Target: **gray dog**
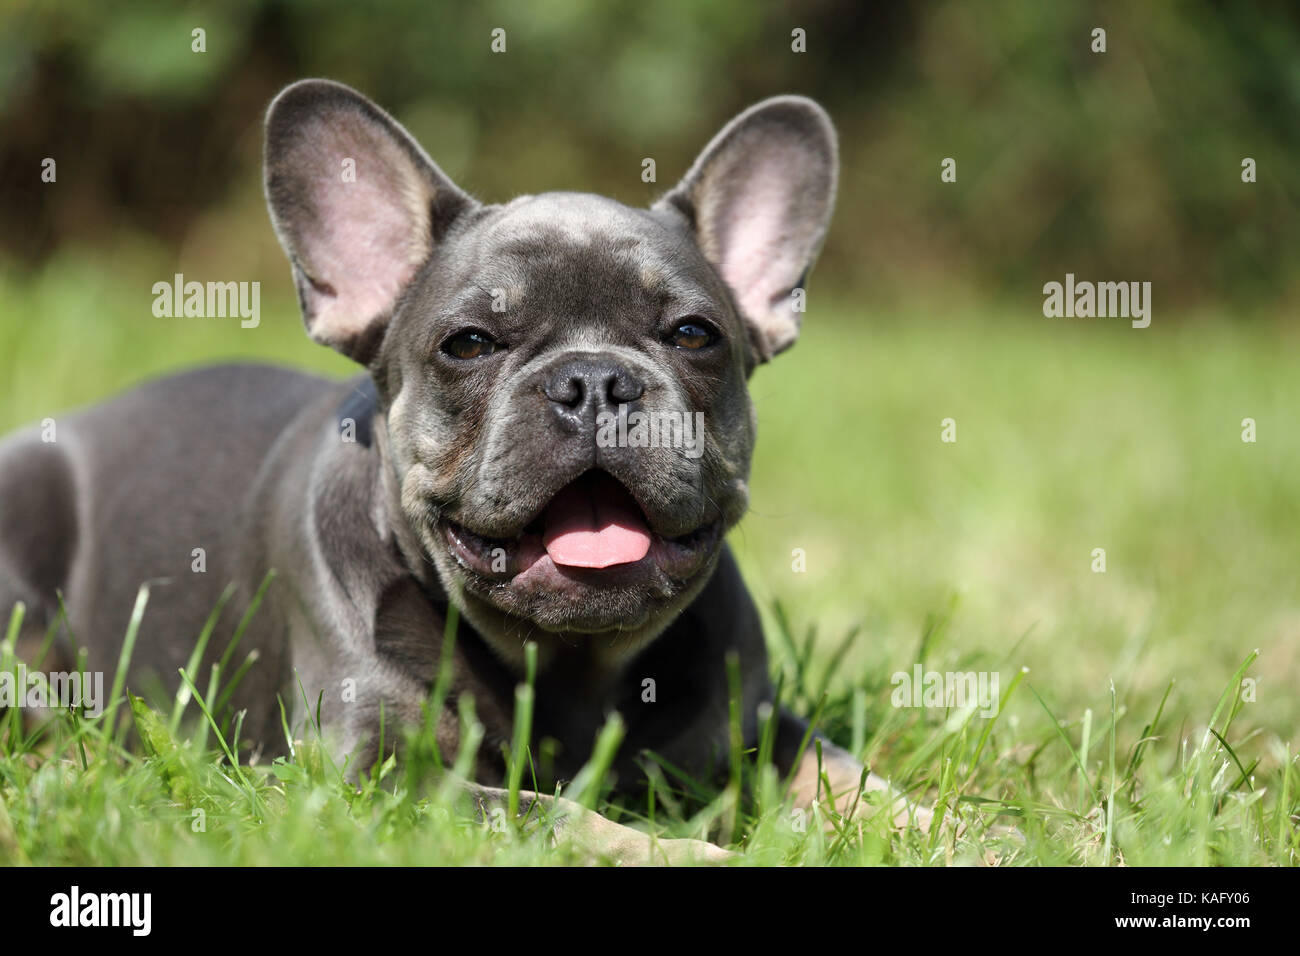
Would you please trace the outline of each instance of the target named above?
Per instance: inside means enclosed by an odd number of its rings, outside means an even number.
[[[637,757],[649,750],[705,779],[725,770],[729,746],[727,656],[739,659],[745,743],[754,746],[771,689],[759,619],[723,538],[745,512],[755,424],[746,384],[754,369],[791,345],[799,332],[799,291],[829,226],[837,178],[836,134],[824,110],[808,99],[778,96],[748,109],[718,133],[680,183],[646,211],[590,194],[552,193],[484,206],[453,184],[395,120],[356,91],[312,79],[287,87],[271,105],[266,122],[265,189],[274,226],[290,261],[309,335],[360,363],[368,373],[344,384],[265,366],[220,366],[155,382],[59,422],[55,443],[31,429],[0,445],[0,613],[22,600],[28,608],[25,647],[56,619],[60,591],[91,670],[112,670],[140,583],[156,581],[131,664],[131,687],[154,676],[173,687],[204,621],[230,581],[238,590],[221,623],[228,635],[269,570],[278,572],[243,641],[260,655],[237,694],[245,735],[271,751],[284,746],[277,700],[319,703],[323,729],[357,772],[379,756],[381,726],[416,723],[438,672],[449,601],[462,612],[449,700],[471,693],[487,734],[471,787],[482,808],[501,801],[500,742],[511,738],[514,694],[529,641],[538,648],[534,740],[553,740],[555,779],[569,779],[588,757],[597,731],[615,710],[627,725],[616,777],[628,789],[642,780]],[[557,830],[622,861],[717,856],[716,848],[694,841],[662,841],[532,793],[567,822]],[[780,712],[773,759],[807,805],[820,785],[803,720]],[[824,742],[823,770],[841,807],[855,803],[863,769],[851,755]],[[459,744],[452,705],[435,723],[445,753]],[[206,573],[192,573],[192,549],[205,549]],[[654,701],[642,700],[645,679],[655,681]]]

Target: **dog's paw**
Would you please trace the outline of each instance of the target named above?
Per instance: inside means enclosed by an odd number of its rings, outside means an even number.
[[[719,864],[735,859],[738,855],[708,842],[692,839],[663,839],[615,822],[571,800],[527,791],[519,791],[518,805],[525,832],[538,835],[547,834],[553,847],[567,852],[581,864],[625,866]],[[468,783],[467,788],[477,805],[477,817],[484,822],[494,809],[509,805],[508,793],[504,790]]]
[[[708,842],[694,839],[662,839],[613,821],[565,800],[556,800],[552,831],[556,845],[575,849],[592,863],[606,863],[619,866],[686,865],[716,865],[738,858],[736,854]]]
[[[909,801],[897,791],[880,791],[869,787],[858,793],[856,788],[835,794],[834,804],[840,823],[863,823],[876,820],[882,815],[891,820],[893,827],[898,830],[913,829],[926,833],[930,833],[935,817],[934,811],[920,804]]]
[[[818,805],[833,813],[838,823],[866,823],[888,813],[894,827],[899,829],[914,828],[928,833],[934,821],[934,812],[925,806],[909,800],[886,780],[873,773],[867,773],[859,762],[846,752],[832,745],[823,745],[820,761],[815,751],[807,751],[797,768],[791,786],[796,805],[806,807]],[[835,825],[827,815],[827,827],[832,830]]]
[[[631,828],[622,827],[628,834],[609,840],[603,841],[594,852],[603,860],[621,866],[655,866],[718,865],[736,859],[738,855],[709,842],[692,839],[658,839]]]

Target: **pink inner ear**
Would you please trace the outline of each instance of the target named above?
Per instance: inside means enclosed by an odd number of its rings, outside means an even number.
[[[760,318],[773,308],[774,298],[784,293],[798,280],[806,264],[800,242],[791,242],[789,206],[790,201],[788,176],[782,176],[778,163],[768,160],[759,164],[747,181],[745,190],[724,213],[725,218],[717,230],[724,237],[720,268],[723,276],[735,293],[743,311],[751,317]]]
[[[824,185],[800,173],[824,168],[800,143],[756,140],[732,151],[723,168],[709,171],[697,190],[706,203],[701,210],[706,252],[715,262],[746,317],[758,327],[771,354],[791,344],[798,333],[798,316],[788,295],[810,264],[825,224],[827,194]]]
[[[311,287],[305,292],[312,334],[324,342],[339,343],[359,335],[375,320],[389,312],[398,295],[430,251],[429,208],[433,190],[398,143],[367,125],[359,116],[344,113],[317,120],[299,140],[310,148],[295,150],[294,161],[299,162],[307,192],[306,200],[315,217],[301,228],[297,240],[301,263],[312,279],[334,291]],[[344,159],[355,162],[355,181],[344,181]]]

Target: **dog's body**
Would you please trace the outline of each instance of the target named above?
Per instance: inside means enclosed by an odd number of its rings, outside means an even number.
[[[745,511],[754,422],[745,384],[753,368],[794,342],[800,316],[794,300],[828,225],[836,179],[835,134],[821,109],[801,98],[775,98],[741,115],[716,138],[680,185],[648,211],[581,194],[547,194],[484,207],[456,188],[392,119],[359,95],[336,84],[308,80],[281,93],[267,117],[267,195],[275,225],[293,265],[309,333],[367,366],[369,374],[344,384],[257,366],[218,367],[157,382],[57,423],[56,441],[26,431],[0,445],[0,611],[24,601],[31,635],[49,625],[65,595],[69,626],[92,669],[113,670],[139,584],[154,581],[132,662],[132,687],[154,675],[170,686],[225,586],[238,588],[210,645],[214,660],[269,570],[276,573],[240,647],[260,656],[237,692],[245,736],[272,750],[284,745],[276,696],[314,710],[355,771],[378,757],[382,728],[418,722],[437,673],[449,600],[462,611],[449,700],[471,693],[487,735],[475,774],[482,786],[501,783],[500,741],[509,740],[526,641],[539,649],[533,741],[555,741],[554,777],[567,780],[582,765],[605,718],[617,710],[628,728],[616,768],[621,785],[637,785],[636,757],[647,749],[703,777],[721,770],[729,748],[727,657],[740,663],[744,739],[754,745],[760,705],[772,698],[758,617],[722,538]],[[703,413],[701,453],[600,442],[599,425],[627,409],[666,419]],[[800,753],[804,722],[780,713],[774,759],[808,801],[818,789],[815,770]],[[834,790],[856,792],[861,767],[827,742],[825,766]],[[453,752],[459,729],[453,706],[437,718],[439,745]],[[600,838],[627,841],[621,827],[596,820]],[[355,162],[355,182],[338,174],[346,159]]]

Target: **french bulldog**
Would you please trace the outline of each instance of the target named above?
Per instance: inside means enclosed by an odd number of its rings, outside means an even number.
[[[730,749],[728,657],[739,663],[744,744],[754,746],[773,694],[759,618],[724,539],[745,513],[756,420],[746,385],[757,369],[794,344],[801,324],[801,290],[831,221],[838,167],[835,128],[818,104],[795,95],[767,99],[735,117],[706,147],[681,181],[646,210],[592,194],[553,192],[484,205],[454,184],[395,120],[364,96],[334,81],[302,80],[273,100],[265,124],[265,192],[273,225],[290,262],[308,335],[363,365],[365,373],[343,383],[255,364],[207,368],[154,382],[58,422],[56,442],[28,429],[0,445],[0,612],[26,604],[25,646],[55,623],[65,597],[64,653],[83,647],[90,670],[114,668],[140,583],[154,582],[127,676],[130,687],[155,678],[170,688],[227,584],[234,583],[201,673],[214,661],[270,570],[275,573],[240,645],[259,656],[235,695],[245,738],[272,752],[285,747],[277,698],[314,717],[355,775],[379,760],[400,725],[418,724],[439,671],[449,605],[460,612],[447,705],[434,721],[438,745],[451,754],[460,743],[456,699],[471,694],[486,734],[469,785],[482,808],[502,805],[503,760],[529,644],[537,649],[532,743],[550,738],[556,781],[570,779],[589,757],[598,729],[617,711],[627,731],[613,768],[620,788],[636,789],[647,750],[706,780],[725,773]],[[804,719],[779,711],[773,760],[806,805],[827,785],[842,810],[886,783],[825,739],[819,772]],[[558,831],[622,862],[719,858],[721,850],[697,840],[660,841],[554,798],[525,793],[568,822]]]

